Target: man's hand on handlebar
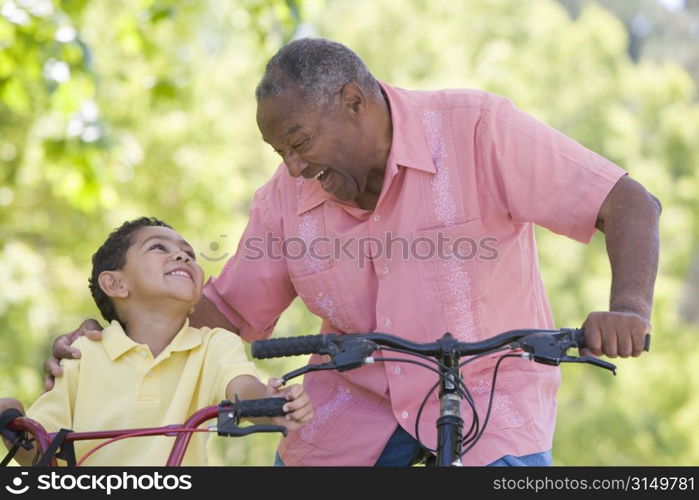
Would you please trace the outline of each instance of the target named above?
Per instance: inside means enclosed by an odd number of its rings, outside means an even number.
[[[631,356],[636,358],[642,354],[646,345],[646,336],[650,331],[651,323],[638,314],[630,311],[597,311],[589,314],[583,325],[585,336],[586,349],[581,350],[581,354],[592,354],[596,356],[604,355],[611,358],[618,356],[624,358]]]
[[[59,364],[61,359],[74,359],[79,358],[81,354],[78,349],[71,347],[71,344],[79,337],[83,335],[92,340],[99,341],[102,337],[102,327],[95,319],[87,319],[81,324],[79,328],[70,333],[59,336],[53,343],[52,348],[52,356],[44,363],[43,368],[45,373],[44,382],[44,386],[47,391],[53,389],[55,376],[62,376],[62,369]]]

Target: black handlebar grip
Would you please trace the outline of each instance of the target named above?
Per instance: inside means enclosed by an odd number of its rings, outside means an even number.
[[[261,359],[299,355],[317,353],[327,346],[328,340],[328,335],[313,335],[284,338],[253,341],[251,348],[251,353],[254,358]]]
[[[282,408],[287,401],[284,397],[274,397],[272,398],[241,400],[237,400],[235,403],[235,412],[238,418],[251,417],[272,417],[286,415]]]

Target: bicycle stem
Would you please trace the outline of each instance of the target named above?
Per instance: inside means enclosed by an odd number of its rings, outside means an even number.
[[[442,374],[440,378],[440,415],[436,422],[437,430],[437,447],[436,466],[461,466],[462,436],[464,422],[461,416],[461,402],[462,398],[460,393],[461,377],[459,366],[459,357],[454,348],[456,344],[446,342],[442,353],[439,358]]]

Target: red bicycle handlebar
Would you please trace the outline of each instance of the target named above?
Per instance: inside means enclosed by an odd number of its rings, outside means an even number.
[[[194,430],[204,422],[216,417],[218,412],[218,406],[210,406],[201,409],[192,415],[184,424],[145,428],[112,430],[108,431],[72,432],[66,434],[64,441],[71,442],[87,440],[108,439],[132,435],[136,437],[162,435],[176,435],[175,440],[167,461],[166,466],[180,466]],[[25,431],[33,435],[40,454],[44,454],[57,433],[48,433],[41,424],[27,417],[19,417],[8,424],[8,429],[16,431]],[[58,466],[57,460],[55,456],[50,459],[49,466]]]
[[[225,415],[224,430],[219,426],[219,433],[226,432],[221,435],[245,435],[252,432],[282,432],[286,435],[286,427],[255,425],[243,428],[239,428],[235,425],[240,417],[280,416],[286,413],[281,409],[286,401],[281,397],[252,400],[237,400],[235,404],[225,401],[218,405],[213,405],[202,408],[191,415],[184,423],[157,427],[81,432],[69,432],[64,435],[63,441],[68,443],[86,440],[117,440],[121,438],[162,435],[167,436],[176,436],[165,466],[180,466],[191,439],[192,433],[206,431],[199,428],[201,424],[218,416],[220,425],[221,411]],[[29,433],[34,436],[39,453],[44,455],[58,433],[48,433],[41,424],[27,417],[18,417],[6,424],[9,430]],[[84,455],[78,465],[89,455],[109,442],[99,444]],[[46,465],[57,466],[57,460],[54,454]]]

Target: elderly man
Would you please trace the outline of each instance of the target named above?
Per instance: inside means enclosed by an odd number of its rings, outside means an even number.
[[[284,160],[271,179],[256,192],[238,251],[205,287],[205,295],[190,318],[194,326],[224,327],[250,341],[269,337],[280,315],[297,295],[322,321],[321,332],[383,331],[417,342],[433,341],[447,330],[462,341],[477,341],[514,328],[553,328],[554,323],[539,270],[534,235],[534,224],[587,244],[597,229],[603,232],[612,270],[610,309],[590,313],[583,325],[589,350],[596,355],[635,357],[642,353],[645,334],[649,332],[654,281],[657,271],[659,202],[619,167],[521,111],[503,97],[476,90],[409,91],[377,81],[356,54],[343,45],[324,39],[301,39],[284,46],[269,62],[257,90],[257,122],[263,138]],[[409,465],[420,452],[414,429],[421,403],[435,382],[434,373],[410,364],[380,363],[349,372],[318,372],[307,374],[304,383],[316,409],[314,421],[281,441],[277,463],[289,465]],[[512,358],[502,363],[488,427],[463,461],[467,465],[550,465],[559,369]],[[488,405],[494,360],[483,359],[464,367],[463,374],[482,419]],[[428,396],[418,430],[423,443],[434,449],[439,400]],[[69,342],[82,333],[99,340],[97,323],[88,319],[79,329],[55,341],[54,357],[75,356]],[[46,363],[47,387],[60,369],[53,358]],[[472,409],[463,407],[467,423]]]

